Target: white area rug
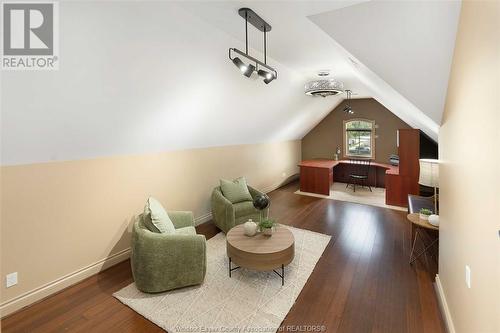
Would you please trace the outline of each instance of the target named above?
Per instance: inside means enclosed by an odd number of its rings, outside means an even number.
[[[407,211],[407,209],[403,207],[388,205],[385,204],[385,188],[378,188],[372,187],[372,192],[366,187],[356,186],[356,192],[354,192],[352,186],[346,187],[345,183],[334,182],[330,190],[330,194],[329,196],[312,193],[298,191],[294,192],[297,194],[322,198],[356,203],[370,205],[402,211]]]
[[[226,239],[224,234],[220,233],[207,241],[207,272],[204,283],[200,286],[190,287],[158,294],[148,294],[138,291],[134,283],[113,294],[116,298],[143,316],[169,332],[276,332],[298,296],[331,238],[330,236],[306,230],[283,226],[291,230],[295,238],[295,258],[285,269],[285,285],[281,287],[281,278],[273,272],[260,272],[244,269],[239,269],[232,272],[232,279],[228,275],[228,259],[226,253]]]

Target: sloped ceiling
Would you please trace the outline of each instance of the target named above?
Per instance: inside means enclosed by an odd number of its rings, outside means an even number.
[[[422,111],[437,124],[441,123],[456,34],[461,3],[457,1],[372,1],[311,16],[311,20],[320,27],[362,63]]]
[[[8,165],[91,158],[118,155],[138,154],[204,147],[291,140],[299,138],[307,133],[309,124],[317,124],[341,99],[324,99],[305,96],[303,92],[304,79],[296,72],[270,58],[269,62],[279,70],[279,79],[267,85],[255,76],[250,79],[244,77],[228,58],[228,47],[245,48],[242,42],[171,2],[60,2],[60,66],[59,71],[1,72],[1,151],[2,165]],[[251,53],[262,57],[255,49]]]
[[[460,8],[460,1],[265,1],[251,2],[247,1],[191,2],[181,4],[188,10],[237,38],[244,39],[244,33],[241,18],[235,14],[240,7],[250,7],[272,24],[273,29],[269,35],[269,52],[278,62],[303,75],[305,80],[312,77],[320,69],[330,69],[334,76],[344,82],[347,89],[351,89],[361,97],[373,97],[410,125],[423,131],[436,140],[443,110]],[[262,50],[262,37],[255,31],[250,37],[250,43],[256,50]],[[308,129],[310,124],[304,124]]]
[[[453,46],[450,42],[456,25],[453,18],[458,15],[458,5],[450,5],[450,12],[445,12],[444,5],[436,5],[443,21],[439,24],[437,16],[428,14],[435,2],[417,2],[428,10],[416,10],[414,3],[376,2],[348,1],[248,1],[154,2],[60,2],[60,70],[51,72],[3,72],[1,79],[1,156],[3,165],[78,159],[124,154],[135,154],[201,147],[300,139],[343,100],[343,96],[314,98],[303,95],[303,84],[320,70],[327,69],[360,97],[373,97],[406,122],[436,138],[446,86],[449,63]],[[227,58],[227,49],[231,47],[244,48],[244,22],[237,13],[239,7],[250,7],[274,26],[268,37],[268,63],[279,71],[279,79],[266,86],[257,78],[245,79]],[[251,27],[249,34],[252,55],[262,58],[262,34]],[[399,46],[384,47],[384,33],[396,39]],[[354,40],[346,26],[361,25]],[[403,25],[407,40],[391,31]],[[369,32],[370,22],[379,28],[375,37]],[[405,25],[413,10],[421,20],[411,17],[412,25]],[[381,23],[392,16],[402,16],[390,24]],[[428,44],[430,30],[440,36]],[[425,24],[432,25],[421,34],[417,33]],[[370,42],[372,37],[377,39],[381,45]],[[336,20],[345,24],[333,26]],[[410,65],[400,59],[411,59]]]

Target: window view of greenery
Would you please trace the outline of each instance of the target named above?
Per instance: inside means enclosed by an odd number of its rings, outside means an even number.
[[[345,127],[345,131],[347,146],[347,150],[346,154],[349,156],[362,157],[368,158],[372,157],[372,144],[373,122],[369,121],[357,120],[347,122]]]

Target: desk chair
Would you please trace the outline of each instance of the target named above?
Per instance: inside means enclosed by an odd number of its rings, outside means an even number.
[[[371,160],[359,160],[351,159],[350,162],[350,172],[349,176],[350,182],[346,185],[346,189],[349,185],[353,185],[354,193],[356,189],[356,185],[365,186],[369,187],[370,193],[372,190],[368,182],[368,178],[370,167]]]

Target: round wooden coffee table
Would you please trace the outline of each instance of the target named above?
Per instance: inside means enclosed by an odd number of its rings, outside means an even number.
[[[294,237],[290,230],[281,225],[276,226],[272,236],[267,236],[259,232],[255,236],[251,237],[244,235],[244,225],[239,225],[232,228],[227,234],[226,240],[227,248],[227,254],[229,258],[229,277],[232,271],[241,267],[259,271],[268,271],[272,270],[281,277],[284,286],[284,267],[290,263],[294,257]],[[281,268],[281,274],[274,269]],[[233,261],[238,267],[232,268]]]

